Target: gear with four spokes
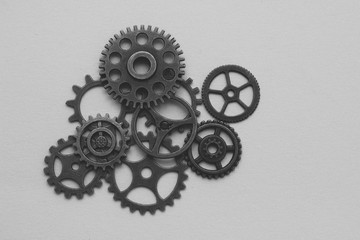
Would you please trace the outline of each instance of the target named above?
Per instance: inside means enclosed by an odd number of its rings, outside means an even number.
[[[202,91],[202,98],[204,102],[205,107],[210,114],[215,118],[222,121],[227,122],[237,122],[242,121],[249,117],[253,113],[257,107],[260,99],[260,89],[257,81],[251,72],[244,68],[236,65],[224,65],[226,66],[221,66],[215,69],[208,75],[203,84]],[[225,74],[226,86],[221,90],[211,89],[210,87],[216,78],[221,74]],[[222,96],[224,99],[224,103],[220,111],[216,110],[210,100],[210,94],[216,94]],[[247,79],[246,83],[239,87],[234,86],[230,78],[230,73],[235,73],[240,74]],[[226,115],[226,110],[229,104],[230,103],[238,103],[243,110],[244,111],[240,113],[235,115]],[[247,106],[241,99],[241,92],[246,88],[251,88],[253,92],[251,103]]]
[[[80,156],[73,154],[75,153],[67,154],[61,152],[68,148],[72,148],[76,140],[75,136],[69,136],[67,140],[62,139],[58,140],[58,146],[53,146],[49,149],[50,155],[45,157],[45,162],[47,166],[44,168],[44,172],[48,177],[48,184],[55,187],[55,192],[59,194],[64,193],[66,198],[70,198],[75,195],[79,199],[83,198],[84,194],[92,195],[94,192],[94,188],[99,188],[102,184],[101,179],[104,175],[103,171],[100,169],[95,170],[95,169],[91,167],[87,167],[85,163],[80,161]],[[85,182],[85,177],[92,171],[96,172],[91,181],[88,183]],[[76,188],[68,186],[63,181],[68,180],[75,182],[78,187]],[[61,171],[58,176],[56,173],[57,170],[55,164],[58,159],[61,163]]]
[[[198,145],[197,150],[198,155],[194,157],[193,149],[191,146],[185,156],[186,161],[193,171],[199,175],[210,179],[215,178],[221,178],[227,175],[234,170],[234,168],[239,164],[241,153],[241,143],[237,133],[230,126],[219,121],[204,121],[200,123],[195,139],[193,143]],[[232,143],[227,143],[220,133],[226,134]],[[223,165],[223,161],[225,160],[228,153],[231,155],[229,162]],[[210,130],[214,132],[201,137],[201,134]],[[202,165],[203,162],[214,167],[210,169]],[[184,140],[188,142],[188,139]]]
[[[184,181],[188,178],[185,172],[188,166],[197,174],[205,178],[214,179],[221,178],[232,172],[239,162],[242,150],[240,139],[234,129],[222,122],[239,122],[249,117],[257,108],[260,97],[260,88],[254,76],[245,68],[235,65],[227,65],[216,68],[206,78],[202,87],[201,99],[196,98],[200,88],[192,87],[193,79],[183,79],[185,65],[179,45],[173,37],[156,28],[142,26],[130,28],[111,38],[103,51],[100,60],[100,80],[95,80],[88,75],[85,76],[85,83],[82,87],[74,85],[75,98],[66,102],[67,106],[73,108],[74,112],[69,118],[70,122],[80,123],[75,136],[69,136],[68,140],[60,139],[58,145],[50,148],[50,155],[45,158],[46,166],[43,171],[48,177],[48,183],[55,187],[55,193],[63,193],[67,199],[76,196],[79,200],[86,194],[93,195],[94,188],[102,185],[101,179],[105,178],[110,185],[108,190],[114,194],[114,199],[121,201],[121,207],[129,207],[131,212],[139,211],[142,216],[147,212],[153,214],[157,211],[164,211],[166,206],[172,206],[175,199],[180,198],[180,191],[185,189]],[[109,114],[85,117],[80,108],[82,99],[87,92],[96,87],[104,88],[111,97],[119,102],[120,115],[111,119]],[[155,203],[149,204],[135,202],[128,194],[140,188],[147,188],[155,196]],[[164,197],[159,189],[160,179],[169,173],[176,173],[177,180],[171,192]],[[116,170],[127,166],[133,175],[128,188],[120,189],[117,181]],[[163,112],[160,108],[166,104],[165,110],[181,105],[186,113],[184,118],[178,119],[163,116]],[[132,161],[127,156],[128,147],[136,145],[146,154],[140,161]],[[197,123],[200,112],[197,108],[203,103],[211,116],[222,121],[210,121]],[[221,110],[216,110],[209,98],[213,94],[219,95],[225,100]],[[226,78],[226,86],[220,90],[215,90],[211,86],[222,73]],[[239,74],[246,78],[246,83],[236,87],[231,79],[233,73]],[[243,111],[239,112],[231,111],[236,115],[227,115],[228,105],[233,103],[239,104]],[[244,102],[244,89],[252,89],[252,98],[250,104]],[[173,136],[184,135],[185,128],[188,132],[185,141],[176,146],[172,142],[180,142]],[[182,96],[184,88],[189,98]],[[69,148],[73,149],[73,153],[67,153]],[[73,188],[69,182],[78,186]],[[61,171],[57,168],[61,162]]]
[[[126,155],[126,151],[129,149],[127,143],[130,139],[127,133],[128,130],[123,128],[122,123],[117,123],[116,118],[110,119],[108,114],[103,117],[99,114],[94,118],[90,116],[88,121],[83,123],[82,127],[77,127],[77,138],[74,146],[76,150],[76,154],[80,155],[80,160],[85,162],[87,166],[92,166],[95,168],[99,167],[105,170],[108,167],[114,168],[114,164],[121,164],[122,160]]]
[[[187,166],[183,161],[183,157],[179,156],[175,158],[175,165],[169,167],[165,167],[160,164],[159,159],[155,159],[147,154],[142,160],[134,162],[124,159],[123,164],[128,166],[132,173],[132,181],[126,189],[120,190],[116,181],[115,169],[112,169],[106,178],[106,180],[111,186],[107,189],[114,194],[114,200],[120,200],[122,208],[129,207],[131,212],[138,211],[143,215],[147,212],[154,214],[157,210],[164,211],[166,206],[173,206],[174,200],[180,198],[180,191],[185,189],[184,181],[188,178],[185,172]],[[132,201],[128,197],[132,190],[142,187],[146,188],[154,194],[157,203],[149,204],[143,204]],[[177,173],[177,178],[176,183],[172,191],[168,195],[164,197],[159,193],[158,184],[161,177],[169,173]],[[174,148],[170,143],[163,145],[170,151],[176,151],[176,147]],[[154,145],[157,138],[151,138],[149,144]],[[146,170],[150,171],[150,176],[143,175],[143,171]],[[133,140],[130,147],[136,143]]]
[[[110,39],[103,52],[100,61],[100,76],[105,88],[112,97],[122,103],[128,106],[144,108],[152,103],[156,105],[162,102],[167,98],[170,98],[171,93],[175,93],[177,86],[177,82],[184,73],[185,64],[183,63],[184,59],[180,56],[183,52],[179,49],[179,45],[171,35],[150,26],[146,28],[142,25],[139,27],[127,28],[126,32],[120,30],[120,35],[116,35]]]

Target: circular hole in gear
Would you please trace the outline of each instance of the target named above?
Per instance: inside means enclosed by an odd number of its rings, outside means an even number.
[[[175,75],[175,71],[172,69],[170,68],[168,68],[164,70],[162,76],[163,74],[164,79],[169,80],[170,80],[174,79]]]
[[[132,89],[130,84],[126,82],[122,83],[121,83],[119,87],[119,91],[124,94],[128,94],[130,93]]]
[[[147,73],[150,69],[150,64],[151,64],[149,60],[145,57],[140,57],[134,60],[133,67],[136,73],[140,75],[143,75]]]
[[[213,154],[217,152],[218,150],[218,149],[217,145],[212,143],[212,144],[209,145],[207,150],[208,150],[209,153]]]
[[[136,40],[138,43],[138,44],[142,45],[145,45],[146,44],[148,40],[148,36],[144,33],[141,33],[137,35]]]
[[[167,52],[165,52],[163,56],[163,58],[165,63],[170,64],[174,63],[175,57],[174,53],[173,53],[169,51]]]
[[[158,95],[162,95],[164,93],[165,89],[165,88],[164,84],[160,82],[156,82],[153,86],[152,88],[154,93]]]
[[[120,71],[116,69],[112,69],[109,74],[110,80],[112,81],[116,81],[120,80],[121,74],[121,72]]]
[[[160,38],[156,38],[153,42],[153,47],[157,50],[161,50],[163,49],[165,45],[164,40],[163,40]]]
[[[79,164],[78,164],[75,163],[71,165],[71,168],[76,171],[77,170],[80,168]]]
[[[227,93],[228,97],[234,97],[235,93],[233,90],[229,90]]]
[[[115,65],[119,64],[121,60],[121,56],[118,52],[114,52],[110,54],[109,59],[112,64]]]
[[[144,178],[150,178],[152,174],[152,172],[150,168],[143,168],[141,172],[141,176]]]
[[[147,98],[148,97],[148,93],[147,89],[144,88],[140,88],[136,90],[136,98],[139,100],[143,100]]]
[[[132,45],[130,40],[126,38],[125,38],[121,40],[119,44],[120,48],[124,50],[129,50],[131,48],[131,44]]]

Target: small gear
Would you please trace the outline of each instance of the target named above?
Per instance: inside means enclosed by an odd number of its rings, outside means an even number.
[[[151,103],[156,105],[161,102],[170,97],[171,93],[175,93],[177,86],[177,82],[184,73],[185,64],[183,63],[184,58],[180,57],[183,53],[179,48],[179,44],[175,44],[176,40],[169,35],[155,27],[153,30],[150,25],[146,28],[141,24],[140,29],[136,26],[132,29],[127,27],[127,32],[120,31],[120,35],[116,35],[110,39],[103,52],[100,61],[100,75],[106,89],[113,98],[126,105],[132,107],[138,107],[142,108],[146,106],[150,107]],[[148,69],[137,69],[137,66],[141,66]]]
[[[111,119],[107,113],[104,118],[99,114],[94,118],[90,115],[88,122],[84,121],[82,126],[77,128],[77,139],[74,145],[76,153],[80,155],[80,160],[85,162],[89,166],[93,166],[96,168],[100,167],[105,170],[106,166],[113,168],[116,163],[120,164],[122,159],[126,156],[126,152],[128,148],[127,142],[130,140],[127,134],[128,130],[123,128],[122,123],[118,123],[115,118]]]
[[[170,99],[184,106],[188,113],[187,117],[183,119],[179,120],[170,119],[161,115],[155,110],[152,108],[137,109],[134,113],[131,125],[131,130],[133,137],[140,149],[144,151],[147,154],[153,157],[162,159],[167,158],[172,158],[180,155],[186,151],[190,146],[195,137],[197,129],[197,119],[194,111],[192,107],[184,100],[180,98],[174,96]],[[160,153],[160,150],[165,141],[172,141],[168,138],[172,131],[185,128],[183,126],[190,126],[190,130],[189,141],[175,151],[168,153]],[[153,132],[151,132],[146,136],[137,130],[138,126],[137,122],[139,117],[146,116],[148,120],[144,125],[148,126],[152,124],[156,126],[156,140],[153,146],[149,145],[149,147],[145,146],[143,142],[150,142],[151,137],[155,136]]]
[[[244,120],[250,116],[254,112],[258,105],[260,98],[260,89],[258,83],[252,73],[242,67],[235,65],[224,65],[226,66],[221,66],[215,69],[208,75],[203,84],[202,91],[202,98],[204,102],[205,107],[210,114],[215,118],[222,121],[227,122],[239,122]],[[221,90],[210,89],[210,85],[216,77],[221,74],[225,74],[226,82],[226,86]],[[240,74],[246,78],[249,81],[243,85],[239,87],[234,86],[231,82],[230,77],[230,72],[234,72]],[[244,111],[238,115],[230,116],[226,116],[225,111],[229,103],[238,103]],[[221,95],[224,99],[224,103],[220,111],[216,110],[211,103],[210,98],[210,94],[214,94]],[[249,87],[251,87],[253,91],[252,101],[251,101],[250,105],[247,105],[240,99],[241,91]]]
[[[44,172],[48,177],[48,181],[49,185],[55,186],[55,192],[59,194],[63,192],[66,198],[72,198],[70,197],[75,196],[79,199],[83,198],[83,195],[86,194],[92,195],[95,187],[99,188],[102,184],[101,179],[104,175],[101,169],[96,170],[92,167],[89,167],[84,163],[80,161],[80,157],[74,154],[64,154],[60,152],[67,148],[72,147],[76,140],[75,136],[69,136],[67,142],[63,139],[58,140],[58,146],[53,146],[49,149],[50,155],[45,158],[45,162],[48,166],[44,168]],[[60,175],[56,176],[55,171],[55,162],[57,159],[60,160],[62,166]],[[74,188],[66,186],[63,182],[65,180],[71,180],[77,183],[79,187],[78,188]],[[90,171],[95,171],[95,176],[89,183],[85,184],[85,177]]]
[[[125,190],[120,190],[116,182],[115,169],[114,169],[107,175],[106,180],[110,185],[108,189],[110,192],[114,193],[114,200],[120,200],[122,208],[129,207],[131,212],[139,211],[142,216],[147,212],[154,214],[157,210],[164,211],[166,206],[173,206],[175,199],[181,198],[180,191],[185,189],[184,181],[189,177],[184,173],[188,166],[182,161],[184,157],[179,157],[175,158],[176,165],[169,168],[165,168],[160,165],[157,160],[148,155],[141,160],[136,162],[131,162],[126,159],[122,163],[128,166],[132,172],[133,179],[129,186]],[[156,199],[156,204],[145,205],[131,201],[128,197],[129,193],[134,189],[139,187],[144,187],[150,190],[154,195]],[[177,173],[177,181],[171,193],[164,198],[159,194],[158,187],[158,183],[161,177],[168,173]],[[148,177],[144,177],[141,172],[145,169],[151,170],[151,175]],[[170,151],[175,151],[174,147],[169,144],[165,144],[165,147]],[[155,143],[155,139],[153,137],[149,142]],[[130,146],[136,144],[133,140]]]
[[[240,161],[241,151],[241,145],[240,140],[236,132],[230,126],[219,121],[204,121],[200,123],[194,143],[198,144],[198,156],[194,158],[192,146],[190,147],[185,157],[185,159],[193,171],[199,175],[210,179],[215,178],[215,179],[223,177],[233,171]],[[228,152],[232,154],[231,159],[225,166],[221,165]],[[229,145],[220,135],[222,132],[228,136],[232,143]],[[214,133],[201,137],[199,133],[207,131],[213,129]],[[208,169],[201,165],[202,162],[215,166],[215,169]],[[188,138],[184,141],[187,142]]]

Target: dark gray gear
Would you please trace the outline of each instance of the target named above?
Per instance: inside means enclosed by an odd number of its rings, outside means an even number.
[[[197,174],[205,178],[221,178],[227,175],[235,169],[239,162],[242,151],[240,140],[237,133],[228,125],[222,122],[208,120],[210,121],[204,121],[200,123],[194,142],[198,144],[197,151],[199,155],[194,159],[193,150],[191,146],[185,156],[186,160],[190,168]],[[229,145],[225,141],[220,135],[223,131],[233,143]],[[222,162],[228,153],[232,154],[230,161],[223,167]],[[214,132],[203,137],[198,134],[209,129],[214,131]],[[211,170],[200,165],[202,162],[212,165],[216,168]],[[209,147],[214,147],[215,151],[211,152]],[[187,142],[189,138],[184,141]]]
[[[90,166],[86,166],[85,163],[80,161],[80,156],[73,154],[69,154],[67,155],[60,152],[67,148],[72,147],[76,140],[75,136],[69,136],[67,142],[63,139],[58,140],[58,146],[53,146],[49,149],[50,155],[45,157],[45,162],[48,166],[44,168],[44,172],[48,177],[48,184],[55,187],[55,191],[57,194],[64,193],[65,197],[69,199],[73,196],[75,196],[79,199],[83,198],[83,195],[86,194],[93,195],[95,187],[99,188],[102,184],[101,179],[105,175],[101,169],[94,170],[94,168]],[[62,166],[60,175],[56,176],[55,171],[55,163],[56,159],[60,160]],[[65,180],[71,180],[77,183],[79,187],[77,188],[73,188],[69,187],[61,182]],[[87,174],[92,171],[95,171],[95,175],[93,179],[87,184],[85,184],[85,178]]]
[[[242,121],[248,118],[256,109],[258,105],[260,98],[260,89],[257,81],[250,71],[240,66],[234,65],[224,65],[226,66],[221,66],[215,69],[210,73],[205,80],[202,87],[202,98],[204,102],[204,105],[208,112],[215,118],[222,121],[227,122],[237,122]],[[210,89],[210,86],[216,77],[221,74],[225,74],[226,82],[226,86],[221,90]],[[234,72],[240,74],[246,78],[248,82],[243,85],[239,87],[234,86],[231,82],[230,77],[230,72]],[[229,103],[237,103],[245,111],[237,115],[233,115],[229,116],[225,114],[226,109]],[[216,110],[211,103],[210,98],[210,94],[215,94],[219,95],[223,97],[225,101],[220,111]],[[251,101],[250,105],[247,105],[240,99],[241,91],[249,87],[251,87],[253,91],[252,101]]]
[[[189,177],[184,173],[187,167],[183,160],[183,156],[175,158],[176,165],[169,168],[165,168],[158,164],[157,160],[148,155],[138,162],[131,162],[126,159],[123,160],[123,164],[127,165],[132,172],[132,181],[127,189],[120,191],[116,182],[115,171],[113,168],[105,179],[110,185],[108,189],[110,192],[114,193],[114,200],[121,201],[121,206],[124,208],[128,206],[131,212],[139,211],[142,216],[147,212],[154,214],[157,210],[164,211],[166,206],[173,206],[175,199],[181,198],[180,191],[185,189],[184,181]],[[140,187],[144,187],[150,190],[156,196],[156,204],[145,205],[131,201],[128,197],[128,194],[134,189]],[[172,172],[178,175],[177,181],[173,190],[167,197],[163,198],[160,195],[158,191],[158,183],[160,178],[164,175]],[[150,169],[151,173],[151,177],[143,177],[141,173],[143,169]],[[165,147],[170,151],[175,151],[174,147],[169,144],[165,144]],[[149,145],[155,145],[155,138],[151,138]],[[135,141],[131,140],[130,146],[134,145]]]
[[[94,119],[91,115],[88,121],[83,123],[82,127],[77,127],[77,139],[74,145],[76,150],[76,154],[80,155],[80,160],[85,162],[88,166],[92,166],[96,168],[101,168],[104,170],[108,167],[113,168],[115,164],[120,164],[122,159],[126,156],[126,152],[129,148],[127,143],[130,139],[127,134],[128,130],[123,128],[122,123],[118,123],[115,118],[111,119],[107,113],[103,118],[99,113]]]
[[[152,103],[156,105],[162,102],[167,98],[170,98],[170,94],[175,92],[178,86],[177,82],[184,73],[185,64],[183,62],[185,59],[179,56],[184,53],[179,49],[179,44],[175,44],[176,40],[169,35],[155,27],[153,30],[151,26],[145,28],[142,24],[139,29],[136,25],[132,29],[127,27],[127,32],[120,31],[120,35],[116,35],[110,39],[103,52],[100,61],[100,76],[105,88],[113,98],[126,105],[132,107],[141,107],[148,106]],[[138,71],[136,66],[139,63],[148,67],[147,71]]]

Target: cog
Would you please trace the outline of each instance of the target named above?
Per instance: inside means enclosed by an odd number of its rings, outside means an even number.
[[[190,105],[184,100],[178,97],[173,96],[171,99],[185,107],[188,113],[187,117],[183,119],[179,120],[170,119],[159,114],[155,109],[151,108],[146,108],[142,109],[138,108],[134,113],[131,125],[131,130],[133,137],[140,149],[144,151],[147,154],[153,157],[162,159],[171,158],[178,156],[185,152],[190,146],[196,135],[197,127],[197,119],[194,111]],[[182,147],[179,147],[176,151],[168,153],[160,153],[161,148],[164,144],[164,141],[169,141],[169,135],[175,130],[183,129],[185,125],[191,127],[189,141],[185,143]],[[145,125],[148,126],[152,124],[156,126],[156,134],[155,141],[151,143],[154,136],[155,136],[153,132],[148,133],[153,135],[145,136],[137,130],[138,126],[137,127],[138,118],[144,116],[148,119]],[[145,146],[143,142],[148,142],[150,146]]]
[[[127,27],[127,32],[120,31],[120,35],[116,35],[110,39],[103,52],[100,61],[100,76],[105,88],[112,97],[127,106],[144,108],[142,107],[146,106],[150,107],[151,103],[156,105],[162,102],[176,91],[178,81],[184,73],[185,64],[183,63],[184,58],[180,57],[183,53],[179,48],[179,44],[175,44],[176,40],[169,35],[155,27],[153,30],[150,25],[146,29],[142,24],[139,29],[136,25],[132,29]],[[149,69],[136,69],[141,65]]]
[[[260,89],[258,83],[252,73],[242,67],[235,65],[224,65],[226,66],[221,66],[215,69],[208,75],[203,84],[202,91],[202,98],[204,102],[205,107],[210,114],[215,118],[222,121],[227,122],[239,122],[244,120],[248,118],[256,109],[258,105],[260,98]],[[234,86],[231,82],[230,77],[230,72],[234,72],[240,74],[246,78],[249,81],[243,85],[239,87]],[[237,115],[233,116],[229,116],[224,113],[229,103],[235,103],[239,104],[244,111]],[[210,89],[211,83],[221,74],[225,74],[226,82],[226,86],[221,90]],[[217,111],[213,106],[210,101],[210,94],[214,94],[221,95],[224,99],[224,103],[220,111]],[[246,105],[240,98],[242,89],[243,90],[249,87],[252,88],[253,92],[252,100],[250,105]]]
[[[91,182],[85,185],[85,176],[90,172],[94,170],[94,168],[86,166],[86,164],[80,161],[80,157],[74,154],[66,155],[60,152],[68,147],[72,147],[76,140],[75,136],[69,136],[67,142],[63,139],[58,140],[58,146],[53,146],[49,149],[50,155],[45,157],[45,162],[48,166],[44,168],[44,172],[48,177],[48,184],[55,187],[55,192],[59,194],[64,193],[65,197],[68,199],[75,195],[78,199],[82,199],[84,194],[93,195],[95,187],[99,188],[102,184],[101,179],[104,175],[101,169],[95,170],[95,175]],[[56,177],[55,170],[55,160],[60,160],[62,166],[61,173]],[[77,183],[79,187],[77,188],[71,188],[67,186],[61,182],[65,180],[71,180]]]
[[[101,167],[104,171],[106,167],[114,168],[114,164],[120,164],[122,159],[126,156],[126,152],[128,148],[127,142],[130,140],[127,134],[128,130],[123,128],[122,123],[117,123],[116,118],[110,119],[108,113],[103,118],[99,113],[94,119],[91,115],[88,121],[83,123],[82,127],[77,127],[77,138],[74,146],[76,150],[76,154],[80,155],[80,160],[85,162],[87,166],[92,166],[96,168]]]
[[[180,191],[185,189],[184,181],[189,177],[184,173],[187,168],[186,164],[182,161],[183,157],[179,157],[175,158],[176,165],[169,168],[165,168],[160,165],[157,160],[148,155],[138,162],[131,162],[126,159],[122,162],[129,167],[132,173],[133,178],[131,183],[127,189],[120,191],[116,182],[115,169],[112,169],[105,179],[110,185],[108,189],[110,192],[114,193],[114,200],[121,201],[121,205],[123,208],[128,207],[132,213],[138,210],[142,216],[147,212],[154,214],[157,210],[164,211],[166,206],[173,206],[175,199],[181,198]],[[150,190],[156,198],[156,204],[145,205],[131,201],[128,197],[129,193],[134,189],[140,187],[144,187]],[[176,184],[172,192],[165,198],[161,197],[158,190],[158,183],[160,178],[164,175],[171,172],[176,173],[178,176]],[[143,169],[150,169],[151,173],[151,177],[143,177],[141,173]],[[170,151],[175,151],[174,146],[167,144],[163,145]],[[134,145],[135,141],[131,140],[130,146]],[[155,141],[155,139],[151,139],[151,141]]]
[[[208,120],[210,121],[204,121],[200,123],[194,142],[198,144],[197,153],[198,151],[198,157],[194,158],[192,146],[190,147],[185,157],[189,167],[197,174],[205,178],[213,179],[221,178],[227,175],[235,169],[239,162],[242,151],[241,150],[242,147],[237,133],[228,125],[222,122]],[[231,159],[225,166],[221,165],[228,152],[232,154]],[[222,132],[228,136],[232,142],[229,146],[220,135]],[[206,135],[205,137],[201,137],[200,133],[208,130],[213,128],[214,133]],[[206,168],[200,164],[203,162],[214,166],[216,170],[207,168]],[[211,147],[215,149],[215,151],[211,151]],[[185,141],[186,143],[189,139],[188,137]]]

